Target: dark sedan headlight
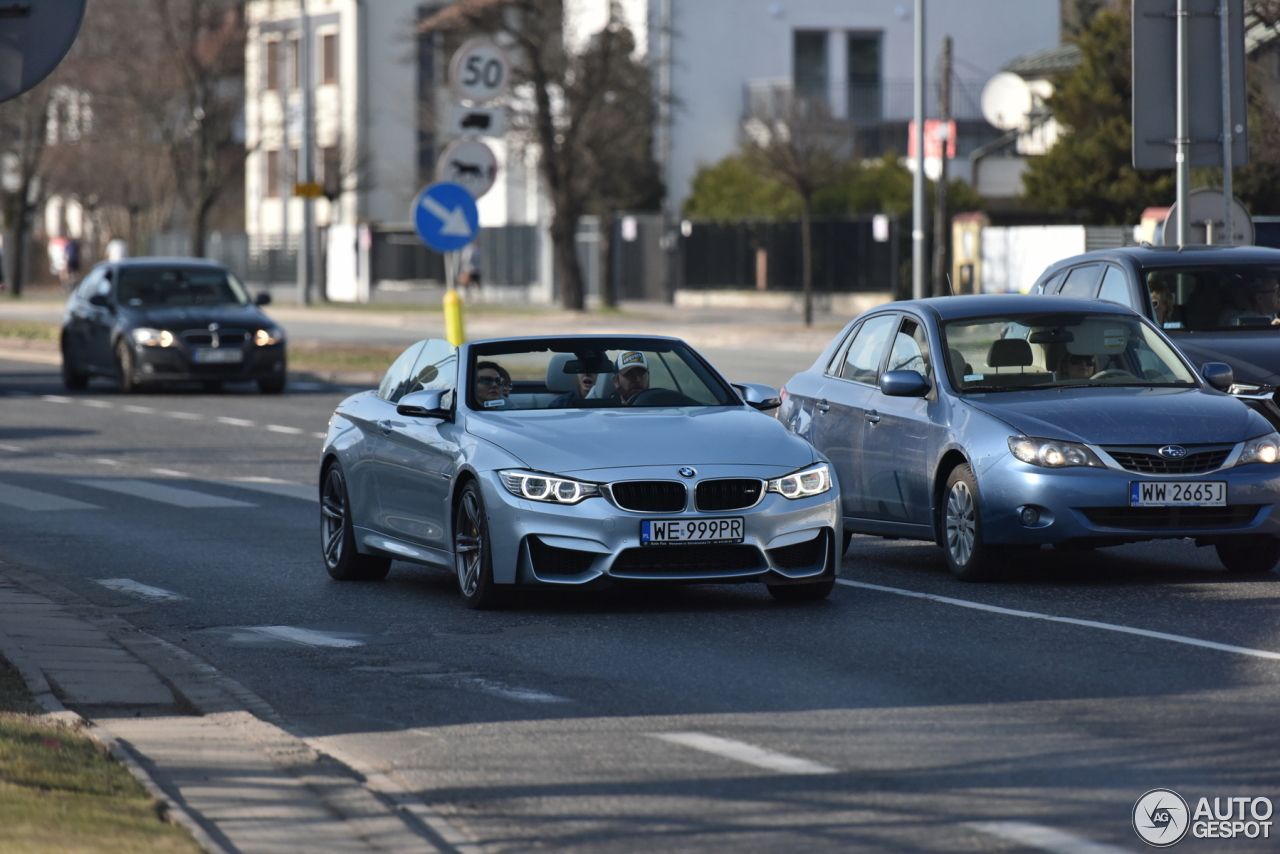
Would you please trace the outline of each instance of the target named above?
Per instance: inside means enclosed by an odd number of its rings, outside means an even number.
[[[832,483],[829,466],[824,462],[767,482],[766,491],[780,494],[789,499],[797,499],[821,494],[831,489]]]
[[[537,501],[569,505],[578,503],[586,498],[600,496],[599,485],[533,471],[511,470],[503,470],[498,473],[505,487],[514,495],[521,498]]]
[[[1256,463],[1273,464],[1280,460],[1280,433],[1274,432],[1246,442],[1236,466]]]
[[[254,342],[258,347],[268,346],[280,343],[285,337],[282,329],[275,327],[259,328],[254,335]]]
[[[1026,463],[1043,467],[1056,468],[1082,466],[1104,468],[1105,466],[1097,456],[1083,444],[1022,436],[1009,436],[1008,443],[1011,453],[1018,459]]]
[[[173,345],[175,339],[171,331],[143,327],[131,330],[131,336],[138,345],[149,347],[168,347]]]

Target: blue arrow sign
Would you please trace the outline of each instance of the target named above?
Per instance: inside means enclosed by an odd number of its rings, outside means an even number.
[[[420,192],[415,201],[412,215],[416,231],[422,241],[429,247],[439,252],[447,252],[459,250],[475,239],[479,230],[478,213],[475,201],[467,189],[455,183],[441,182],[429,186]]]

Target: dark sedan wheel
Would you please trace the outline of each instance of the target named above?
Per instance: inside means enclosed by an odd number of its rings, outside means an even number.
[[[955,577],[966,582],[988,580],[994,576],[998,568],[997,551],[984,543],[983,539],[976,481],[968,463],[954,468],[947,480],[943,507],[944,549],[949,568]]]
[[[64,345],[62,349],[62,359],[61,374],[64,387],[69,390],[83,390],[87,385],[89,377],[76,369]]]
[[[467,606],[474,609],[485,609],[495,607],[499,601],[499,593],[493,580],[492,565],[492,553],[486,514],[480,487],[477,482],[471,481],[463,489],[459,499],[454,522],[454,533],[456,572],[460,593]]]
[[[326,471],[321,492],[321,521],[322,551],[326,567],[331,577],[338,580],[381,580],[387,575],[392,561],[387,558],[363,554],[357,551],[351,519],[349,496],[341,468],[335,461]]]
[[[1229,572],[1245,574],[1265,573],[1273,569],[1280,560],[1280,539],[1266,536],[1243,537],[1219,543],[1215,547],[1219,560]]]
[[[139,386],[135,376],[135,361],[133,353],[127,342],[122,339],[117,342],[115,349],[117,368],[120,378],[120,391],[124,393],[138,392]]]

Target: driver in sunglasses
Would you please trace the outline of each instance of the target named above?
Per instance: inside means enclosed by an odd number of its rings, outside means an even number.
[[[505,406],[512,387],[510,374],[506,369],[494,362],[482,361],[476,364],[474,384],[474,397],[482,408],[499,408]]]
[[[1073,380],[1088,379],[1098,372],[1095,355],[1091,354],[1076,354],[1064,353],[1059,361],[1055,377],[1060,380]]]

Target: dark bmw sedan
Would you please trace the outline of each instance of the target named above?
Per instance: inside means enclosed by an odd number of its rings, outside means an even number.
[[[286,348],[284,332],[258,308],[271,300],[266,293],[252,301],[241,281],[217,262],[186,258],[137,258],[99,264],[85,278],[67,301],[61,335],[64,385],[69,389],[83,389],[92,375],[116,379],[125,393],[169,381],[199,381],[211,390],[228,381],[255,381],[263,393],[282,393],[286,382]]]

